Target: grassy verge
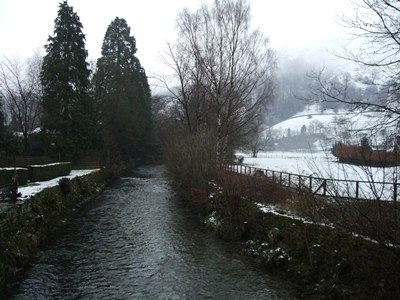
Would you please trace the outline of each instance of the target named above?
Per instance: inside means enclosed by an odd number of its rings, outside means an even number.
[[[0,298],[6,298],[9,285],[15,281],[22,273],[32,260],[37,252],[62,225],[64,220],[78,207],[99,193],[105,182],[104,174],[100,171],[84,176],[75,178],[71,180],[61,180],[59,186],[46,189],[34,196],[20,205],[16,205],[0,216]]]

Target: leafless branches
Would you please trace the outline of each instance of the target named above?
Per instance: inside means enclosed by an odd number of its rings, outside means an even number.
[[[272,94],[272,81],[275,64],[275,55],[269,47],[268,39],[258,30],[250,31],[250,6],[246,0],[215,0],[211,8],[205,5],[192,14],[186,9],[179,14],[177,22],[178,34],[178,41],[173,45],[168,45],[167,61],[174,73],[177,87],[173,88],[168,88],[180,109],[182,117],[189,131],[195,131],[202,126],[206,126],[212,130],[216,138],[218,157],[222,158],[229,150],[234,140],[240,138],[246,126],[261,113],[267,101],[271,100]]]
[[[353,3],[355,13],[353,18],[343,18],[344,25],[355,31],[354,38],[362,42],[360,49],[356,52],[346,51],[342,57],[364,65],[370,67],[380,67],[385,69],[385,71],[393,71],[398,75],[398,65],[400,61],[400,38],[399,34],[400,26],[400,2],[391,0],[361,0]]]
[[[6,103],[6,107],[11,115],[11,119],[15,124],[18,131],[22,132],[25,153],[28,153],[29,143],[29,138],[34,129],[38,126],[41,109],[41,94],[42,94],[39,76],[41,67],[41,58],[39,54],[35,54],[33,57],[22,63],[17,59],[6,59],[0,66],[0,92]]]
[[[331,78],[327,78],[325,72],[311,75],[315,80],[316,85],[314,89],[315,95],[320,101],[340,103],[355,109],[379,112],[383,118],[378,126],[381,129],[389,126],[396,127],[400,122],[400,104],[399,100],[400,94],[399,74],[400,58],[400,2],[391,0],[362,0],[353,2],[354,15],[350,17],[343,17],[342,24],[352,30],[352,40],[342,52],[336,55],[360,66],[363,73],[361,77],[365,78],[368,73],[372,74],[370,82],[366,83],[356,78],[352,78],[348,75],[340,82]],[[349,93],[350,86],[362,86],[366,89],[371,86],[374,91],[373,99],[368,99],[368,95],[361,93],[357,96]]]

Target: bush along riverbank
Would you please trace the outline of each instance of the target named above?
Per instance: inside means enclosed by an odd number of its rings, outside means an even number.
[[[24,270],[34,258],[37,252],[51,237],[55,235],[65,222],[65,219],[79,207],[99,193],[105,185],[105,177],[103,171],[97,171],[87,175],[70,179],[64,178],[59,181],[59,185],[54,187],[48,188],[26,200],[20,204],[16,204],[5,212],[0,215],[0,298],[7,298],[7,291],[12,283],[22,274]]]
[[[203,198],[202,203],[208,203],[203,206],[204,222],[225,240],[241,242],[245,253],[253,256],[268,271],[293,282],[299,287],[299,297],[305,299],[400,299],[400,250],[389,246],[379,245],[364,238],[343,231],[331,226],[316,224],[297,217],[291,216],[286,213],[258,203],[252,197],[244,196],[241,188],[231,183],[226,186],[229,176],[224,174],[225,188],[215,183],[211,185],[207,202],[198,192],[193,198],[197,203],[199,198]],[[284,190],[277,191],[271,184],[265,198],[285,195]]]

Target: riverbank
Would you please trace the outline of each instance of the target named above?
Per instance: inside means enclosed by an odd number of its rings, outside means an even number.
[[[259,264],[269,273],[298,284],[299,297],[303,299],[398,299],[400,295],[400,272],[399,249],[386,245],[380,245],[358,235],[352,234],[330,225],[318,224],[290,214],[286,210],[278,209],[273,204],[280,197],[290,197],[289,193],[269,185],[263,204],[255,202],[254,197],[242,193],[244,187],[250,194],[255,192],[250,186],[240,186],[240,178],[229,179],[229,174],[224,174],[223,185],[215,183],[211,185],[207,199],[205,194],[198,191],[192,194],[192,199],[197,203],[202,203],[202,211],[205,223],[223,239],[241,243],[243,247],[243,252],[254,257]]]
[[[28,199],[15,204],[2,213],[0,217],[0,298],[6,298],[7,294],[8,288],[16,279],[20,277],[24,270],[34,258],[37,251],[51,239],[59,230],[65,222],[66,219],[78,208],[98,194],[105,185],[105,177],[102,171],[96,171],[87,175],[63,179],[55,186],[47,188],[33,195]]]

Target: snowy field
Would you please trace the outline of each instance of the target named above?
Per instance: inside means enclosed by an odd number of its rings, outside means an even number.
[[[356,181],[359,181],[358,186],[358,193],[360,198],[392,200],[394,193],[394,186],[393,182],[397,182],[399,167],[384,168],[362,167],[346,164],[339,163],[333,155],[327,152],[304,153],[296,152],[264,152],[259,154],[257,158],[252,158],[246,153],[238,153],[236,154],[244,156],[243,164],[249,166],[264,169],[308,176],[318,177],[328,179],[331,184],[337,180],[344,180],[341,182],[335,182],[335,187],[331,187],[331,194],[334,194],[338,191],[345,192],[348,196],[354,197],[356,192]]]

